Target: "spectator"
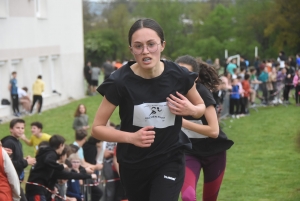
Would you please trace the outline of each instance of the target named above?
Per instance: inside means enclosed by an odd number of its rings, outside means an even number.
[[[213,66],[218,72],[221,67],[219,58],[217,58],[214,60]]]
[[[250,78],[251,94],[251,99],[250,101],[252,106],[255,106],[255,101],[256,97],[260,98],[261,99],[259,96],[258,91],[259,85],[261,82],[257,80],[256,73],[256,69],[254,67],[250,67]]]
[[[86,114],[87,110],[86,111],[86,106],[82,104],[79,104],[75,112],[74,117],[75,117],[73,123],[73,129],[76,130],[82,129],[84,130],[88,130],[89,128],[88,115]]]
[[[237,117],[238,119],[239,115],[240,107],[240,96],[238,80],[237,78],[236,78],[232,80],[232,88],[230,96],[230,114],[232,117],[233,118]]]
[[[18,88],[18,95],[19,101],[21,104],[24,110],[25,114],[28,114],[30,111],[31,106],[31,102],[30,98],[28,94],[28,88],[26,87],[22,87],[24,88]]]
[[[6,152],[2,147],[2,144],[0,140],[0,187],[1,185],[0,192],[0,200],[13,201],[19,201],[20,199],[20,184],[18,176],[15,170],[11,160],[9,156]]]
[[[82,163],[81,163],[84,168],[90,168],[94,170],[98,170],[102,169],[102,164],[98,164],[94,165],[89,163],[85,161],[84,155],[84,151],[82,147],[85,144],[87,136],[87,131],[82,129],[80,129],[75,131],[75,142],[72,144],[78,146],[79,148],[78,152],[77,152],[80,159]]]
[[[285,68],[285,63],[286,59],[285,52],[284,51],[280,51],[278,55],[279,55],[277,59],[277,60],[280,64],[280,68]]]
[[[268,103],[268,95],[267,84],[269,77],[268,70],[266,66],[264,69],[264,71],[262,71],[258,78],[259,82],[260,80],[261,82],[260,86],[263,93],[263,99],[262,103],[267,105]]]
[[[55,171],[60,172],[64,170],[65,166],[61,164],[57,163],[58,155],[62,154],[64,147],[65,140],[62,136],[58,135],[53,135],[49,141],[49,146],[41,147],[38,152],[36,157],[37,161],[36,165],[31,169],[27,184],[26,185],[26,193],[29,200],[27,201],[34,201],[38,199],[42,201],[46,201],[46,199],[48,192],[44,187],[50,188],[54,192],[54,186],[48,186],[51,180],[54,176]],[[39,186],[31,184],[36,183],[40,184]],[[91,179],[91,176],[86,177]]]
[[[87,95],[91,95],[92,91],[91,75],[91,72],[92,66],[90,61],[89,60],[84,68],[84,76],[87,82],[88,87],[87,90]]]
[[[38,109],[38,113],[41,114],[41,110],[43,102],[43,99],[42,94],[44,91],[44,82],[42,81],[42,77],[43,76],[39,75],[33,85],[33,100],[30,112],[32,115],[33,109],[34,107],[36,102],[38,101],[39,104]]]
[[[64,167],[66,168],[62,171],[59,171],[55,170],[51,179],[49,182],[49,188],[52,189],[55,187],[58,187],[59,193],[60,194],[68,200],[66,201],[76,201],[76,198],[67,197],[66,195],[66,191],[67,183],[68,179],[87,179],[91,178],[91,175],[88,175],[93,172],[88,172],[89,174],[86,173],[86,171],[81,169],[83,167],[80,167],[80,173],[74,172],[70,172],[69,168]],[[67,160],[67,153],[70,147],[66,144],[65,147],[57,162],[60,164],[67,165],[71,168],[72,168],[72,164]],[[52,195],[48,192],[47,199],[48,200],[50,200]],[[58,197],[56,197],[55,201],[62,201],[62,199]],[[92,176],[92,178],[96,178],[96,175]]]
[[[296,56],[296,69],[299,70],[300,68],[300,54],[299,52]]]
[[[246,68],[242,67],[240,69],[240,73],[238,74],[241,78],[242,82],[243,81],[246,73]]]
[[[232,76],[234,73],[234,69],[238,68],[237,67],[236,63],[236,59],[232,59],[231,61],[227,66],[227,72],[229,72]]]
[[[295,96],[296,106],[300,106],[300,69],[298,70],[297,70],[295,75],[293,79],[293,84],[295,88]]]
[[[20,137],[28,146],[32,146],[34,149],[35,154],[36,154],[38,150],[38,146],[41,142],[45,141],[48,142],[51,137],[51,135],[42,132],[43,128],[43,127],[42,123],[38,122],[34,122],[32,123],[31,124],[31,130],[32,136],[31,134],[30,140],[26,138],[26,135],[24,134]]]
[[[121,64],[120,60],[117,60],[114,64],[114,66],[115,70],[116,70],[122,67],[122,62]]]
[[[243,92],[244,90],[243,97],[240,99],[242,100],[241,109],[241,113],[242,115],[249,114],[248,105],[248,100],[250,99],[251,89],[249,79],[250,79],[250,75],[248,74],[246,74],[243,81],[242,82]]]
[[[98,175],[99,173],[99,171],[98,170],[102,169],[103,165],[97,162],[98,148],[99,145],[100,147],[100,140],[95,139],[94,137],[90,136],[87,141],[83,144],[82,149],[83,149],[84,157],[85,161],[88,162],[88,163],[96,166],[97,165],[101,168],[97,168],[99,169],[93,172]],[[91,186],[91,200],[94,201],[99,201],[101,198],[103,194],[102,190],[97,186]],[[88,181],[86,182],[91,183],[93,183],[94,182]],[[106,190],[107,185],[107,183],[105,188]],[[107,199],[104,200],[108,201]]]
[[[25,125],[25,121],[22,119],[14,119],[10,121],[10,131],[11,135],[5,137],[1,140],[3,147],[8,148],[12,150],[12,154],[10,156],[20,181],[23,181],[24,177],[24,169],[29,165],[34,165],[36,161],[36,159],[29,156],[28,155],[25,159],[23,156],[22,144],[20,143],[19,139],[22,135],[24,132]],[[27,200],[24,193],[22,188],[20,188],[21,196],[21,201],[25,201]]]
[[[67,183],[67,190],[66,194],[69,198],[70,197],[76,198],[77,201],[81,201],[84,200],[84,195],[82,194],[81,193],[80,183],[79,180],[75,179],[69,179]],[[71,154],[68,159],[71,163],[72,164],[71,171],[72,172],[79,173],[80,171],[79,172],[80,162],[81,164],[80,159],[77,154]]]
[[[91,70],[91,79],[92,91],[91,95],[96,95],[96,88],[98,87],[99,83],[99,76],[101,71],[99,67],[92,67]]]
[[[16,76],[17,78],[17,72],[13,71],[15,72],[12,72],[12,79],[10,81],[9,86],[9,90],[11,95],[12,103],[12,107],[14,114],[14,116],[20,117],[19,106],[18,89],[17,85],[17,81]]]
[[[279,104],[283,103],[281,99],[282,97],[282,92],[284,88],[285,84],[285,81],[287,70],[286,68],[281,68],[283,69],[279,69],[277,73],[277,77],[276,92],[276,96],[274,101],[275,103],[279,103]]]
[[[287,104],[291,104],[289,100],[289,94],[291,89],[293,85],[293,80],[294,72],[292,68],[287,64],[286,67],[286,74],[285,81],[284,85],[285,83],[283,94],[283,99],[284,99],[283,103]]]
[[[277,90],[276,91],[277,75],[277,71],[275,67],[274,66],[269,74],[269,80],[268,85],[269,85],[271,86],[267,88],[271,89],[270,94],[270,102],[271,100],[274,104],[275,97],[275,94]]]
[[[256,76],[259,76],[260,72],[260,67],[259,69],[260,63],[260,58],[258,57],[256,57],[254,63],[254,67],[256,71]]]
[[[106,62],[104,63],[102,68],[104,72],[104,80],[106,80],[114,70],[114,67],[112,65],[110,60],[106,60]]]

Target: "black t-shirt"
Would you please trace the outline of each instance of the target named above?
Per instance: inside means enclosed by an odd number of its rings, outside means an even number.
[[[203,157],[204,156],[209,156],[224,151],[228,149],[233,145],[233,141],[228,139],[225,133],[220,129],[218,138],[212,138],[196,133],[185,130],[187,129],[182,128],[182,132],[183,132],[188,135],[192,143],[192,149],[190,150],[186,150],[186,154],[191,155]],[[199,83],[197,83],[196,87],[206,106],[207,107],[212,106],[216,107],[216,102],[211,92],[203,85]],[[205,115],[202,116],[202,117],[198,119],[194,119],[194,118],[190,116],[188,117],[184,117],[185,119],[190,120],[194,122],[198,122],[199,124],[208,125],[208,123],[205,117]]]
[[[173,156],[180,147],[186,146],[190,146],[190,142],[186,135],[180,132],[182,124],[182,117],[172,114],[167,106],[166,99],[170,94],[176,95],[176,91],[184,95],[191,89],[198,74],[189,72],[188,70],[170,61],[162,61],[164,64],[164,71],[157,77],[150,79],[145,79],[135,74],[130,67],[134,62],[129,62],[111,74],[109,78],[100,85],[97,90],[101,95],[105,96],[108,101],[119,107],[119,114],[121,121],[121,125],[120,130],[128,132],[135,132],[143,127],[151,125],[155,127],[154,129],[156,133],[154,143],[148,148],[141,148],[132,144],[122,143],[118,143],[117,150],[117,154],[118,162],[124,166],[132,168],[148,167],[167,160]]]

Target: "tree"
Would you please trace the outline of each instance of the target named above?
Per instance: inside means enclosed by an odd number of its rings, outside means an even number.
[[[121,56],[122,52],[120,52],[119,47],[122,47],[123,42],[115,31],[109,29],[105,29],[103,30],[96,30],[88,32],[85,36],[84,46],[85,50],[85,54],[86,60],[90,60],[91,61],[95,64],[101,65],[106,59],[113,59],[117,58]]]
[[[300,52],[300,28],[299,24],[300,14],[299,9],[300,11],[300,5],[298,0],[291,0],[287,1],[283,0],[275,0],[272,4],[272,9],[268,9],[266,13],[266,18],[268,19],[268,23],[264,31],[265,35],[274,38],[273,49],[274,47],[277,51],[284,50],[292,54],[296,54],[294,53]]]
[[[163,54],[169,57],[174,58],[179,55],[176,55],[173,53],[184,46],[187,39],[182,19],[182,15],[184,12],[184,5],[182,2],[170,0],[163,0],[161,1],[154,1],[150,3],[149,1],[140,1],[134,10],[134,14],[135,18],[151,18],[158,22],[164,30],[165,38],[167,44]]]

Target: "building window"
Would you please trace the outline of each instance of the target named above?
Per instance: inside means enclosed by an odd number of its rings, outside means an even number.
[[[0,0],[0,19],[3,18],[7,18],[8,16],[8,0]]]
[[[36,0],[36,14],[37,18],[42,19],[46,19],[47,17],[47,0]]]
[[[40,65],[40,75],[42,75],[42,80],[43,80],[45,84],[45,88],[43,94],[43,95],[47,95],[51,94],[51,70],[49,64],[49,57],[47,56],[41,56],[39,57]],[[37,74],[36,76],[38,76]]]
[[[7,91],[7,87],[9,83],[10,78],[10,74],[7,66],[7,61],[3,60],[0,60],[0,77],[2,85],[1,83],[0,88],[0,100],[4,99],[2,98],[8,99],[10,98],[10,94],[8,90]]]

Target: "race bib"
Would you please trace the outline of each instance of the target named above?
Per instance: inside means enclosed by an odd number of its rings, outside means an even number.
[[[209,137],[198,133],[182,127],[181,130],[190,138],[207,138]],[[198,123],[197,124],[203,125],[202,121],[200,120],[188,120],[194,123]]]
[[[171,113],[167,105],[167,102],[163,102],[159,103],[144,103],[139,105],[135,105],[134,107],[133,120],[133,125],[136,126],[142,127],[149,126],[153,126],[157,128],[165,128],[169,126],[173,126],[175,121],[175,115]]]

